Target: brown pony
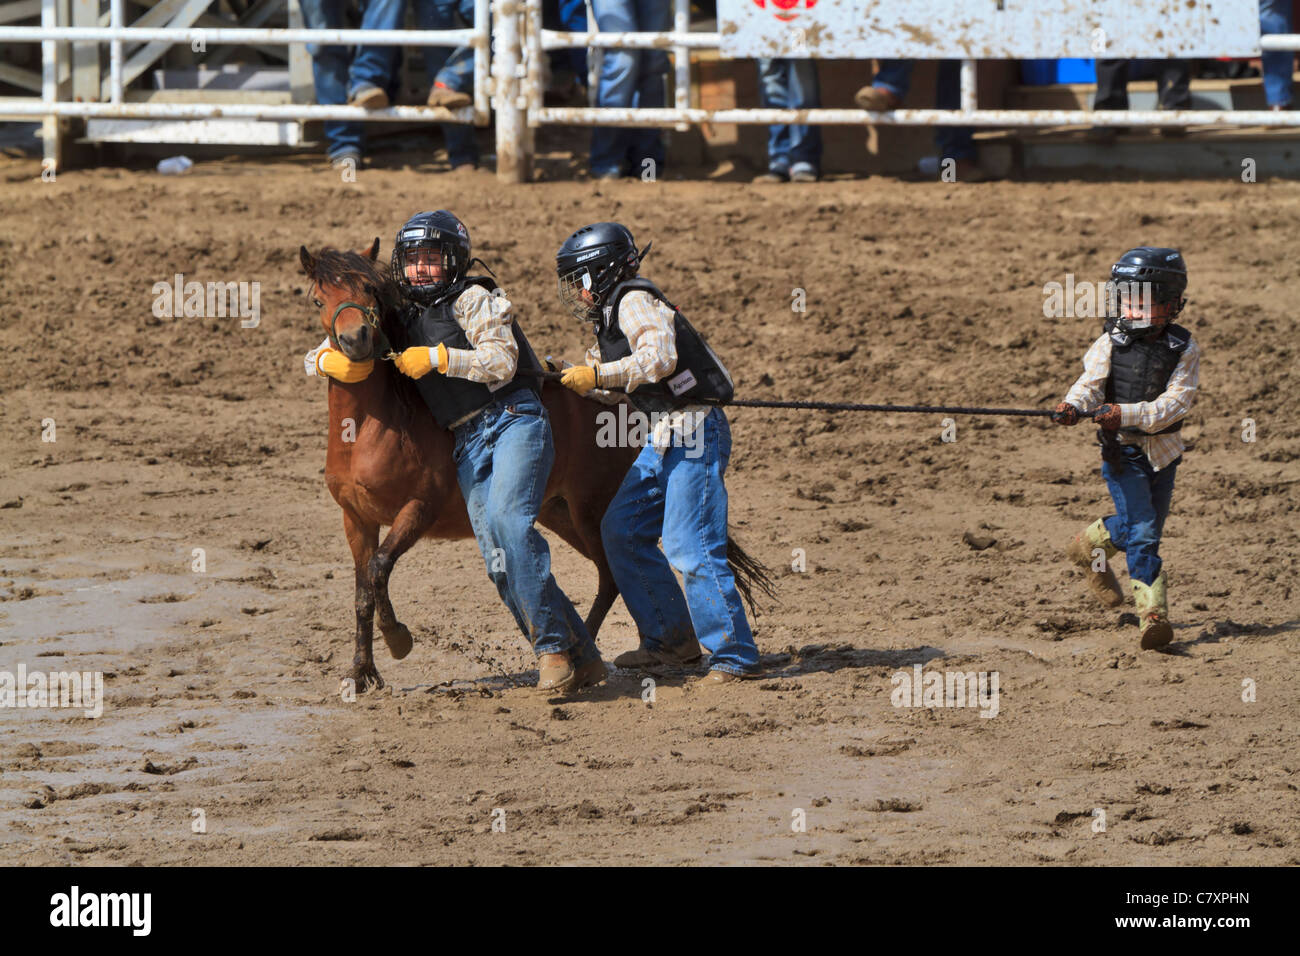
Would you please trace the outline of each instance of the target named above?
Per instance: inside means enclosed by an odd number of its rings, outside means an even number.
[[[400,317],[403,301],[387,270],[378,264],[379,238],[363,253],[324,248],[315,256],[301,246],[301,266],[312,283],[310,295],[324,327],[350,361],[374,360],[374,371],[362,382],[347,384],[328,380],[329,421],[326,484],[343,512],[345,532],[354,558],[356,629],[354,662],[346,677],[353,679],[358,690],[384,686],[372,657],[373,619],[377,609],[380,629],[394,659],[403,659],[413,647],[409,630],[396,619],[388,594],[389,577],[397,560],[421,538],[473,538],[473,532],[455,472],[452,433],[436,424],[411,380],[382,358],[381,338],[400,351],[408,342]],[[556,454],[538,520],[597,566],[598,590],[585,622],[594,639],[618,592],[604,554],[599,523],[639,449],[597,445],[597,414],[606,407],[549,381],[543,384],[542,399],[550,417]],[[772,594],[766,570],[729,539],[728,554],[742,594],[752,603],[751,585]],[[390,529],[379,543],[381,525]]]

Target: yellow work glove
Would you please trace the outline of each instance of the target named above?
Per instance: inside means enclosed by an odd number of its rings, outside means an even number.
[[[561,379],[562,384],[580,395],[584,395],[598,386],[598,376],[595,368],[587,365],[576,365],[564,370]]]
[[[365,380],[373,370],[373,360],[358,362],[351,361],[340,351],[331,348],[321,350],[316,357],[317,370],[327,376],[343,383],[355,383]]]
[[[437,356],[436,367],[439,372],[446,373],[448,366],[448,358],[446,346],[440,343],[435,349],[420,346],[406,349],[393,360],[401,373],[417,380],[435,369],[433,354]]]

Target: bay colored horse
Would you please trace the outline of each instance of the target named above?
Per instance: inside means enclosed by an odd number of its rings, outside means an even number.
[[[347,384],[328,380],[329,426],[325,483],[343,512],[344,528],[354,559],[356,628],[354,660],[348,674],[359,690],[384,686],[373,659],[373,620],[377,610],[380,630],[394,659],[403,659],[413,647],[410,632],[395,616],[387,590],[395,562],[421,538],[473,539],[473,531],[457,480],[452,433],[437,425],[411,380],[382,358],[387,345],[399,351],[409,343],[401,319],[402,299],[386,268],[378,262],[379,238],[364,253],[325,248],[313,256],[304,246],[300,250],[301,267],[312,283],[310,295],[324,329],[350,361],[374,360],[373,372],[362,382]],[[597,415],[607,407],[547,380],[541,394],[551,422],[556,455],[537,520],[597,566],[598,591],[585,621],[594,637],[619,592],[604,554],[600,528],[602,517],[639,450],[635,447],[601,447],[597,442]],[[727,552],[740,590],[753,608],[752,586],[772,594],[766,569],[729,539]],[[390,527],[380,543],[382,526]]]

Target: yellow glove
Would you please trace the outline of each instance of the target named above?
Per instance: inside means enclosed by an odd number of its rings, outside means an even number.
[[[322,350],[317,354],[316,362],[318,371],[331,378],[344,383],[355,383],[365,380],[373,370],[373,360],[358,362],[351,361],[340,351],[331,348]]]
[[[395,364],[401,373],[415,379],[420,378],[437,368],[438,371],[445,374],[448,368],[448,353],[444,344],[440,343],[434,350],[427,347],[414,347],[406,349],[394,359]],[[432,355],[435,351],[437,356],[436,367]]]
[[[574,391],[580,395],[584,395],[590,391],[598,385],[598,377],[597,370],[593,367],[585,365],[576,365],[567,369],[562,373],[561,382],[564,386]]]

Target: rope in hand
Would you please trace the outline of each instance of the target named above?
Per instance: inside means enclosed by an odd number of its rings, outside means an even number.
[[[1054,412],[1049,409],[1024,409],[993,407],[932,405],[904,405],[839,402],[738,399],[719,401],[707,400],[690,400],[697,404],[744,407],[830,411],[839,411],[985,415],[1036,417],[1050,417]],[[552,371],[519,369],[519,373],[551,381],[561,381],[561,373]],[[1094,412],[1079,412],[1079,419],[1092,418]],[[622,388],[607,388],[606,391],[623,392]]]

